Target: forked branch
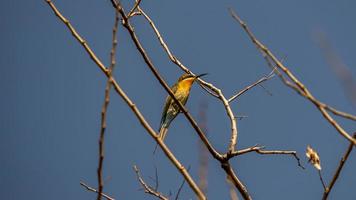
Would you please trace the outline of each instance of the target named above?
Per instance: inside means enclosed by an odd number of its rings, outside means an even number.
[[[156,189],[147,184],[143,179],[137,166],[135,165],[134,164],[133,168],[136,174],[138,180],[143,188],[145,192],[162,200],[168,200],[168,197],[167,197],[160,192]],[[157,179],[156,181],[158,181]]]

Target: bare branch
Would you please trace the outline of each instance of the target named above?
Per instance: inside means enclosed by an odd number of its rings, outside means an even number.
[[[256,145],[252,147],[251,147],[241,150],[233,152],[227,159],[231,159],[233,157],[237,156],[251,152],[255,152],[259,154],[263,154],[268,155],[266,154],[272,155],[270,154],[275,155],[280,154],[289,155],[293,156],[296,160],[298,164],[298,166],[302,168],[303,169],[305,169],[305,167],[301,164],[300,159],[297,155],[296,151],[277,150],[261,150],[265,147],[258,146]]]
[[[89,191],[91,191],[95,193],[98,193],[99,195],[104,197],[108,200],[115,200],[115,199],[103,193],[100,193],[95,189],[87,185],[83,182],[80,182],[80,186],[81,185]]]
[[[207,93],[216,98],[220,99],[220,96],[215,92],[205,85],[200,82],[199,85],[202,89],[204,89]]]
[[[128,17],[129,18],[135,15],[135,11],[137,7],[138,7],[141,2],[141,0],[136,0],[134,6],[133,7],[127,15]]]
[[[267,55],[276,66],[297,86],[298,90],[294,87],[291,87],[304,97],[314,104],[317,108],[322,114],[325,119],[344,137],[355,145],[356,145],[356,139],[352,138],[330,115],[327,111],[328,109],[325,107],[330,107],[323,103],[322,103],[315,98],[302,82],[299,81],[292,72],[279,61],[270,50],[259,41],[250,30],[245,22],[241,20],[241,18],[230,8],[230,12],[233,18],[238,22],[248,35],[252,41],[260,51]],[[330,111],[336,115],[343,116],[341,112],[336,110]],[[289,86],[291,85],[286,84]]]
[[[356,116],[345,112],[340,111],[326,104],[322,103],[320,103],[320,106],[326,108],[324,109],[328,110],[334,114],[339,116],[342,117],[352,120],[356,121]]]
[[[323,178],[321,172],[321,170],[317,170],[318,172],[319,178],[324,189],[324,192],[326,190],[326,186]]]
[[[251,147],[236,151],[232,154],[230,156],[232,157],[242,155],[246,153],[252,152],[256,152],[258,150],[265,148],[264,146],[258,146],[258,144],[255,144],[257,145]]]
[[[231,97],[228,100],[229,103],[233,101],[235,99],[243,94],[252,88],[262,83],[263,82],[268,80],[274,77],[274,73],[275,69],[273,69],[268,75],[264,76],[254,83],[246,87],[242,90],[240,91],[236,94]]]
[[[337,180],[343,167],[349,156],[354,146],[352,142],[351,142],[342,158],[339,163],[339,165],[336,170],[334,175],[328,186],[325,190],[323,196],[322,200],[326,200],[329,194]],[[356,137],[356,131],[353,136],[355,139]]]
[[[117,37],[116,35],[118,27],[119,16],[117,12],[115,12],[115,20],[113,28],[112,41],[112,48],[110,52],[110,58],[111,62],[109,69],[109,77],[106,86],[105,91],[104,102],[102,107],[101,116],[101,127],[99,139],[99,158],[97,171],[98,183],[98,193],[97,200],[101,200],[101,194],[103,190],[103,184],[102,169],[104,157],[104,139],[106,127],[107,127],[106,122],[106,115],[110,100],[110,94],[111,84],[110,79],[112,76],[113,71],[116,63],[115,56],[117,44]]]
[[[168,200],[168,197],[164,196],[164,195],[153,188],[147,184],[145,182],[140,174],[138,167],[135,165],[134,164],[133,168],[136,174],[137,178],[139,181],[145,192],[146,193],[150,194],[162,200]]]

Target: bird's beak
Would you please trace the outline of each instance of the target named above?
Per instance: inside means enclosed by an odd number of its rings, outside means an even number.
[[[204,73],[202,74],[198,75],[194,78],[199,78],[208,74],[209,73]]]

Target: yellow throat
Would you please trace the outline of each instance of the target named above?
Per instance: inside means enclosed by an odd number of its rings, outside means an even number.
[[[182,91],[189,92],[190,89],[195,79],[195,77],[190,77],[192,78],[188,78],[183,80],[178,83],[178,91]]]

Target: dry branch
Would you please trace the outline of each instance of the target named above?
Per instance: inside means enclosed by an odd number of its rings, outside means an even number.
[[[236,94],[229,98],[228,101],[229,103],[236,99],[236,98],[240,96],[249,90],[258,85],[274,77],[274,75],[275,69],[273,69],[269,74],[263,77],[254,83],[246,87],[240,91]]]
[[[114,198],[110,197],[110,196],[103,193],[101,193],[97,192],[99,191],[87,185],[83,182],[80,182],[80,186],[81,185],[89,191],[91,191],[95,193],[98,193],[98,195],[105,197],[107,200],[115,200]]]
[[[107,126],[106,124],[106,120],[107,110],[109,105],[110,99],[110,94],[111,84],[110,79],[112,75],[116,62],[115,56],[117,44],[117,38],[116,33],[117,33],[119,17],[117,11],[115,14],[115,20],[113,28],[112,41],[112,48],[110,52],[110,61],[111,59],[109,70],[109,76],[105,89],[104,102],[102,107],[101,116],[101,126],[99,140],[99,157],[97,173],[98,181],[98,193],[97,200],[101,200],[101,194],[103,190],[103,184],[102,169],[104,157],[104,141],[105,131]]]
[[[136,174],[138,180],[143,188],[145,192],[158,198],[162,200],[168,200],[168,197],[167,197],[160,192],[156,190],[158,189],[156,188],[154,188],[148,185],[143,179],[141,175],[137,166],[135,165],[134,164],[133,168]],[[156,181],[158,181],[157,179]]]
[[[325,182],[322,176],[321,171],[322,170],[318,170],[318,173],[320,181],[324,189],[325,192],[327,188],[326,187]]]
[[[302,168],[302,169],[306,169],[305,168],[301,163],[300,159],[297,155],[296,151],[278,150],[261,150],[265,147],[258,146],[256,145],[254,146],[233,152],[230,156],[229,159],[233,157],[245,154],[251,152],[255,152],[259,154],[266,155],[290,155],[294,157],[296,159],[298,166]]]
[[[129,19],[131,17],[135,14],[135,11],[141,2],[141,0],[136,0],[134,6],[133,7],[127,15]]]
[[[349,156],[354,146],[352,142],[350,142],[350,144],[347,149],[345,153],[341,159],[339,164],[332,179],[329,184],[326,188],[323,195],[323,200],[326,200],[329,194],[337,180],[343,167]],[[356,137],[356,131],[353,136],[355,139]]]

